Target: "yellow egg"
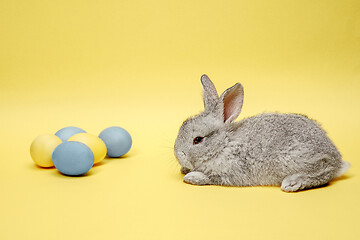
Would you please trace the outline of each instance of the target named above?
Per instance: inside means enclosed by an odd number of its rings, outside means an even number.
[[[38,165],[42,167],[50,167],[54,166],[52,159],[52,154],[54,150],[58,145],[62,143],[62,140],[56,136],[52,134],[45,134],[38,136],[32,143],[30,147],[30,154],[34,162]]]
[[[75,141],[80,142],[88,146],[92,151],[94,155],[94,164],[98,163],[104,159],[107,153],[107,149],[105,143],[98,137],[94,135],[87,133],[78,133],[69,138],[68,141]]]

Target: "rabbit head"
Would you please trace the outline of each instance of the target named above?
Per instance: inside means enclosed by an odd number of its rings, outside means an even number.
[[[219,98],[215,87],[207,75],[202,75],[201,80],[203,91],[204,111],[196,116],[188,118],[182,125],[180,129],[176,140],[174,149],[175,155],[182,168],[183,173],[196,170],[198,168],[205,162],[219,154],[227,143],[228,139],[229,131],[231,131],[231,123],[237,118],[241,111],[244,93],[242,85],[239,83],[228,89],[227,89]]]

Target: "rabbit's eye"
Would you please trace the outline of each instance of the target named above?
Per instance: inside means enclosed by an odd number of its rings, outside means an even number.
[[[197,144],[201,143],[203,139],[203,137],[196,137],[195,139],[194,137],[193,143],[194,145]]]

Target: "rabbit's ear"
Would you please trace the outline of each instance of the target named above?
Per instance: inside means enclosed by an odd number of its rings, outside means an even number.
[[[218,101],[219,97],[218,96],[217,91],[214,85],[207,75],[203,74],[201,78],[201,81],[203,89],[203,97],[205,112],[209,112],[213,110]]]
[[[243,87],[239,82],[232,87],[226,90],[220,97],[218,107],[218,112],[222,115],[224,123],[230,123],[234,121],[239,115],[241,111],[243,104],[244,92]]]

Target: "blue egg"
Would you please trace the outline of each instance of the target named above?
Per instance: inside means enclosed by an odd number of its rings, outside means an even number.
[[[63,142],[66,141],[72,136],[79,133],[85,133],[87,132],[82,129],[77,127],[65,127],[56,132],[55,135],[60,138]]]
[[[92,167],[94,163],[94,156],[90,148],[84,144],[79,142],[72,141],[68,141],[70,142],[65,142],[61,143],[58,147],[57,146],[52,154],[52,160],[56,168],[62,173],[66,175],[72,176],[76,176],[84,174],[88,172]]]
[[[105,129],[99,134],[99,138],[102,139],[105,144],[107,148],[107,155],[110,157],[120,157],[127,153],[131,148],[132,144],[132,140],[130,134],[124,129],[120,127],[110,127]]]

